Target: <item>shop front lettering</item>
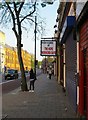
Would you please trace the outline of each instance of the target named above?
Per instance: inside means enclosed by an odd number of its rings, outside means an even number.
[[[53,47],[45,47],[45,50],[53,50]]]

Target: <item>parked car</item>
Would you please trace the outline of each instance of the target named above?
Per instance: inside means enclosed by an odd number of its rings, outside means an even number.
[[[5,73],[5,80],[10,79],[17,79],[18,77],[18,70],[10,69],[8,69]]]

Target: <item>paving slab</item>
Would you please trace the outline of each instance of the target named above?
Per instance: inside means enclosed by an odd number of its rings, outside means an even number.
[[[62,89],[62,86],[59,84],[58,83],[54,75],[51,80],[47,78],[47,74],[41,74],[41,76],[40,74],[35,82],[35,89],[34,93],[30,93],[29,91],[25,92],[22,92],[19,87],[15,90],[14,90],[7,94],[3,94],[2,97],[2,109],[3,119],[6,115],[6,118],[77,118],[76,115],[75,111],[72,108],[69,102],[68,98],[65,94]],[[27,82],[28,86],[29,86],[29,81],[28,84]]]

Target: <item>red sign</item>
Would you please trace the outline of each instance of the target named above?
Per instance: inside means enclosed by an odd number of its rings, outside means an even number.
[[[41,55],[44,56],[55,56],[56,54],[56,40],[41,40]]]

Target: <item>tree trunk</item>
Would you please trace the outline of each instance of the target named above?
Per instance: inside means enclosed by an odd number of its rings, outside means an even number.
[[[21,42],[20,45],[18,39],[17,41],[17,50],[19,63],[21,72],[21,90],[24,91],[28,91],[27,83],[26,80],[26,76],[25,75],[23,62],[21,52]]]

